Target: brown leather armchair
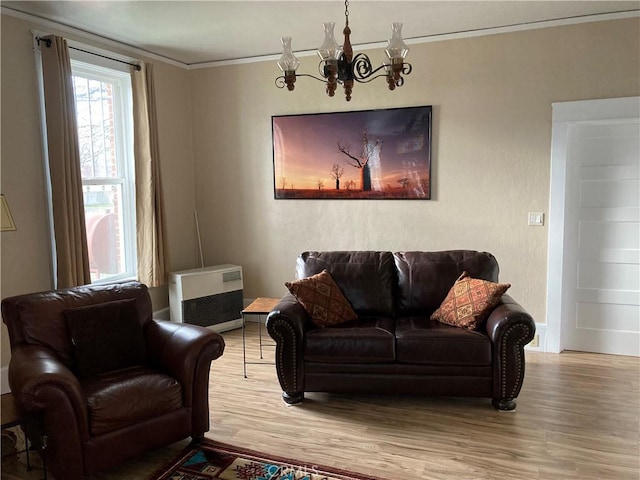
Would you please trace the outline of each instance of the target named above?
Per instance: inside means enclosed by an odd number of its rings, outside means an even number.
[[[47,443],[47,464],[56,479],[78,480],[97,471],[114,466],[143,452],[189,437],[198,443],[209,429],[208,391],[211,362],[223,354],[225,342],[219,334],[202,327],[152,319],[152,307],[147,287],[137,282],[82,287],[10,297],[2,301],[2,315],[9,332],[12,355],[9,367],[9,383],[20,410],[42,412]]]

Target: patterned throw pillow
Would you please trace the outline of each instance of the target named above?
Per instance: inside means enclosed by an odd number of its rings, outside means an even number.
[[[313,276],[292,282],[286,282],[285,285],[291,293],[303,306],[315,324],[322,327],[337,325],[358,318],[356,314],[336,283],[327,270],[323,270],[322,272]]]
[[[466,271],[457,280],[438,309],[432,314],[431,319],[447,324],[474,330],[478,329],[486,320],[489,314],[499,302],[502,296],[511,285],[496,283],[470,277]]]

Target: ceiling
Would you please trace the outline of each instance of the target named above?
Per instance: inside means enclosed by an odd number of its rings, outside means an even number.
[[[259,58],[281,53],[280,36],[293,36],[293,51],[315,50],[323,41],[322,21],[336,21],[336,39],[341,44],[341,31],[344,25],[344,2],[331,0],[321,1],[145,1],[6,1],[2,0],[2,13],[21,12],[124,44],[174,62],[192,66],[239,59]],[[596,15],[635,11],[636,16],[640,10],[640,1],[393,1],[350,0],[349,17],[353,46],[384,42],[389,38],[391,20],[404,22],[403,34],[408,44],[421,38],[528,24],[532,26],[539,22],[567,19],[590,21]]]

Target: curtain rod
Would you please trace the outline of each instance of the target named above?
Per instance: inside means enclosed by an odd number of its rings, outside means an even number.
[[[141,71],[141,66],[138,64],[132,63],[107,56],[75,47],[69,45],[68,48],[85,53],[103,58],[113,61],[121,63],[126,64],[133,67],[137,71]],[[40,37],[36,37],[36,40],[39,46],[41,41],[45,43],[46,47],[50,48],[52,43],[51,39]]]

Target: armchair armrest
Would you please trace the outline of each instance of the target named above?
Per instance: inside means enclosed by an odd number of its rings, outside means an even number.
[[[208,401],[209,377],[211,362],[224,354],[225,342],[221,335],[206,328],[195,325],[156,320],[151,320],[145,327],[145,335],[149,356],[152,362],[162,370],[175,378],[182,384],[185,406],[192,408],[192,429],[195,437],[201,437],[209,428],[209,412]]]
[[[206,368],[208,373],[211,362],[223,354],[225,346],[224,339],[217,333],[206,328],[195,325],[158,320],[152,320],[145,326],[145,336],[147,343],[148,353],[153,363],[157,365],[163,371],[169,374],[186,386],[192,385],[200,368]]]
[[[493,344],[494,385],[493,390],[494,406],[502,410],[510,410],[515,408],[515,399],[518,395],[522,386],[525,368],[524,353],[524,346],[533,339],[535,332],[535,323],[532,317],[509,295],[503,295],[501,302],[490,315],[486,324],[487,333]]]
[[[82,443],[89,439],[88,417],[87,408],[79,381],[69,369],[51,350],[39,345],[23,345],[13,349],[9,367],[9,383],[19,409],[30,412],[41,411],[43,416],[44,432],[48,438],[47,447],[53,462],[63,457],[68,464],[66,468],[71,478],[82,478],[84,474],[83,469],[83,460]]]
[[[9,368],[9,384],[19,407],[29,412],[55,409],[56,405],[49,404],[47,390],[52,389],[59,390],[67,399],[73,410],[78,412],[78,420],[83,424],[82,432],[88,432],[86,423],[87,409],[79,380],[63,362],[50,350],[45,347],[36,345],[24,345],[13,350]]]
[[[304,363],[302,359],[304,335],[307,330],[315,328],[303,306],[298,302],[294,296],[288,293],[280,301],[277,305],[269,314],[266,321],[267,331],[276,343],[276,369],[281,387],[283,391],[283,399],[290,404],[302,401],[304,389]]]

